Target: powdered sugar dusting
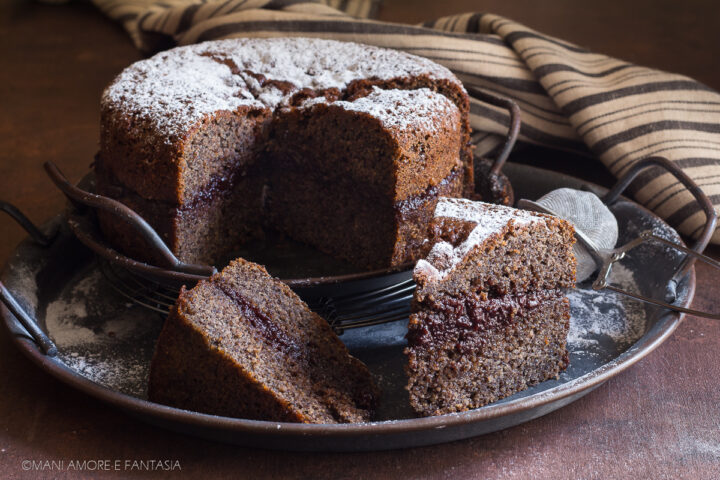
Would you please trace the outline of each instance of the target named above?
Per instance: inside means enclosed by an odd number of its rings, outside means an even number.
[[[68,280],[68,286],[48,305],[45,317],[49,335],[58,343],[60,360],[68,367],[90,380],[114,390],[141,398],[146,398],[150,361],[163,319],[161,315],[128,303],[111,288],[97,270],[89,269]],[[595,292],[586,284],[569,293],[572,315],[568,344],[572,357],[570,368],[581,368],[580,374],[585,374],[587,365],[600,366],[639,339],[647,329],[646,315],[641,303],[609,292]],[[348,330],[342,337],[356,356],[367,363],[373,373],[377,375],[386,395],[379,414],[382,419],[412,418],[404,388],[405,382],[402,368],[406,361],[401,349],[405,345],[406,319],[395,322],[357,330]],[[615,264],[610,282],[633,292],[638,290],[633,272],[621,264]],[[538,392],[537,388],[547,388],[547,384],[542,384],[526,392]]]
[[[389,80],[395,78],[424,76],[434,79],[446,79],[458,85],[459,81],[449,70],[429,60],[402,52],[346,42],[306,38],[272,38],[268,39],[233,39],[201,43],[172,49],[135,63],[122,72],[103,94],[103,111],[121,108],[122,113],[150,123],[171,140],[210,114],[220,111],[232,111],[241,106],[273,109],[282,104],[294,93],[301,89],[321,90],[331,88],[345,89],[352,81],[363,79]],[[289,83],[289,90],[285,93],[270,83],[265,86],[256,78],[258,74],[269,80]]]
[[[29,265],[24,264],[8,263],[7,267],[14,279],[19,291],[23,292],[23,298],[27,304],[22,306],[29,312],[34,315],[37,310],[38,303],[37,292],[38,288],[36,278],[39,268],[33,268]]]
[[[568,346],[571,351],[589,353],[595,348],[599,346],[599,338],[606,337],[619,347],[626,347],[638,340],[645,333],[647,320],[645,309],[642,303],[625,296],[609,290],[597,291],[587,286],[569,291],[567,295],[570,301],[572,314],[568,339]],[[640,293],[632,271],[621,264],[614,264],[609,281],[613,285],[633,293]]]
[[[47,306],[45,321],[51,338],[58,347],[67,347],[93,341],[96,334],[90,329],[80,325],[80,321],[88,316],[86,302],[76,300],[80,296],[87,297],[92,285],[96,282],[99,274],[95,273],[76,284],[67,296],[62,296]]]
[[[161,322],[157,322],[158,315],[131,304],[127,304],[111,290],[99,271],[91,270],[79,278],[59,295],[55,300],[46,306],[45,321],[48,333],[58,348],[58,357],[67,366],[90,380],[118,391],[138,396],[144,396],[149,372],[149,361]]]
[[[143,120],[150,121],[158,131],[164,131],[170,140],[180,135],[183,131],[203,119],[207,114],[223,110],[232,111],[243,105],[262,108],[262,104],[250,92],[244,78],[232,74],[231,70],[228,66],[186,49],[178,49],[174,51],[161,53],[149,59],[138,62],[129,67],[105,90],[102,101],[104,109],[112,108],[116,105],[121,105],[122,111]]]
[[[533,223],[545,223],[546,216],[532,212],[505,206],[462,199],[441,197],[437,205],[434,214],[435,218],[444,217],[475,223],[475,227],[462,243],[454,247],[450,243],[442,241],[435,244],[425,260],[421,260],[416,264],[415,273],[427,275],[431,278],[442,279],[452,271],[474,247],[478,246],[493,234],[499,232],[512,221],[516,225],[525,225]]]
[[[313,38],[270,38],[266,39],[233,39],[209,42],[179,48],[174,50],[189,49],[199,53],[208,53],[230,59],[239,69],[261,74],[269,79],[290,82],[300,89],[305,88],[316,89],[337,88],[341,90],[354,80],[369,78],[387,80],[398,77],[426,75],[434,79],[448,79],[457,82],[456,77],[447,69],[425,58],[398,51],[353,43]]]
[[[420,128],[430,133],[440,132],[443,124],[449,124],[449,119],[459,119],[460,113],[456,105],[444,96],[426,88],[422,88],[414,90],[383,90],[375,86],[370,94],[350,102],[346,101],[337,101],[331,104],[334,107],[339,107],[349,111],[366,113],[378,119],[385,127],[403,130],[411,127]],[[314,105],[328,103],[324,96],[307,100],[300,106],[304,108],[312,108]]]
[[[149,374],[149,365],[145,358],[133,357],[126,359],[111,358],[101,353],[88,353],[84,354],[73,352],[62,356],[64,363],[69,367],[92,381],[108,386],[115,390],[136,396],[144,396],[146,389],[145,384]]]

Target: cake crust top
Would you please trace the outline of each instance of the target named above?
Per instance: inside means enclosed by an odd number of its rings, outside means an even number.
[[[103,93],[102,106],[104,111],[118,109],[123,113],[166,133],[169,140],[177,138],[208,115],[220,111],[233,111],[240,107],[276,109],[302,90],[321,91],[331,89],[342,91],[354,82],[362,80],[383,81],[421,77],[461,85],[458,79],[447,69],[427,59],[398,51],[347,42],[308,38],[284,38],[252,39],[247,38],[213,41],[175,48],[137,62],[125,69]]]
[[[385,128],[390,128],[400,131],[412,128],[420,128],[427,133],[440,133],[445,125],[458,123],[461,115],[457,106],[445,96],[427,88],[421,88],[413,90],[384,89],[374,86],[371,92],[367,95],[351,101],[338,100],[333,101],[323,97],[310,98],[302,103],[298,108],[309,109],[316,105],[329,105],[334,108],[341,108],[348,111],[367,114],[378,119]]]
[[[511,223],[515,226],[520,226],[532,224],[545,224],[549,217],[545,214],[512,208],[506,206],[459,198],[451,198],[441,197],[438,202],[434,214],[435,219],[443,218],[469,223],[472,227],[465,239],[456,245],[444,240],[435,243],[426,258],[419,261],[416,265],[414,272],[416,276],[422,276],[428,280],[433,281],[442,280],[476,247],[480,245],[494,235],[499,234]]]

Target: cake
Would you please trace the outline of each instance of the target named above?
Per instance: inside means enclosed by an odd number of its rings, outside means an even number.
[[[192,290],[183,290],[163,326],[151,364],[148,395],[151,401],[179,408],[216,415],[283,422],[326,423],[364,422],[371,418],[379,393],[366,366],[351,355],[326,322],[311,310],[283,283],[269,276],[263,267],[238,258],[209,279],[200,281]]]
[[[574,229],[570,223],[548,215],[463,199],[441,198],[436,207],[431,227],[432,247],[426,258],[418,261],[414,271],[416,286],[409,324],[406,369],[410,402],[416,413],[425,416],[459,412],[479,407],[510,395],[550,378],[556,378],[569,362],[566,344],[570,315],[569,302],[564,292],[575,285]]]
[[[461,83],[449,70],[426,59],[397,51],[345,42],[304,38],[222,40],[175,48],[129,66],[108,87],[102,96],[100,149],[95,162],[96,190],[133,208],[152,225],[181,260],[191,263],[218,263],[240,245],[273,229],[353,264],[370,269],[405,265],[427,254],[427,229],[439,196],[456,197],[471,195],[474,183],[469,121],[469,99]],[[147,249],[129,226],[107,213],[99,212],[100,225],[106,236],[123,251],[148,262]]]

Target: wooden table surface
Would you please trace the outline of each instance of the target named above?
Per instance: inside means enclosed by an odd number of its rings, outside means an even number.
[[[14,347],[4,330],[0,334],[0,478],[40,478],[43,474],[22,470],[22,460],[147,459],[179,460],[182,470],[166,474],[173,477],[288,478],[720,478],[720,322],[688,317],[672,337],[648,357],[577,402],[537,420],[498,433],[439,446],[387,452],[354,454],[315,454],[262,451],[212,443],[150,427],[58,383],[30,363]],[[63,199],[42,172],[41,163],[50,158],[73,180],[85,174],[97,147],[99,96],[104,86],[124,67],[141,57],[122,30],[84,3],[50,6],[12,0],[0,8],[0,198],[11,201],[40,223],[59,211]],[[608,0],[604,2],[550,1],[427,1],[386,0],[381,19],[412,22],[462,11],[490,11],[518,20],[539,30],[630,61],[687,74],[720,90],[720,5],[714,1],[634,1]],[[719,310],[720,274],[699,265],[695,308]],[[0,263],[4,263],[24,233],[4,216],[0,230]],[[559,165],[592,179],[600,175],[598,167]],[[120,471],[108,475],[154,477],[159,473]],[[84,476],[55,471],[44,473],[46,477]]]

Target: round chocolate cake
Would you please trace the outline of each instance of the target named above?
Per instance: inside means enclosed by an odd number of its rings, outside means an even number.
[[[157,230],[181,261],[212,264],[245,242],[272,228],[363,268],[381,268],[406,264],[427,254],[427,229],[439,196],[459,197],[472,192],[472,156],[469,141],[469,99],[461,83],[450,71],[426,59],[395,51],[357,44],[306,38],[280,39],[231,39],[175,48],[129,66],[103,93],[100,149],[95,165],[98,191],[135,209]],[[126,252],[147,261],[146,249],[128,225],[106,214],[99,215],[105,235]]]

